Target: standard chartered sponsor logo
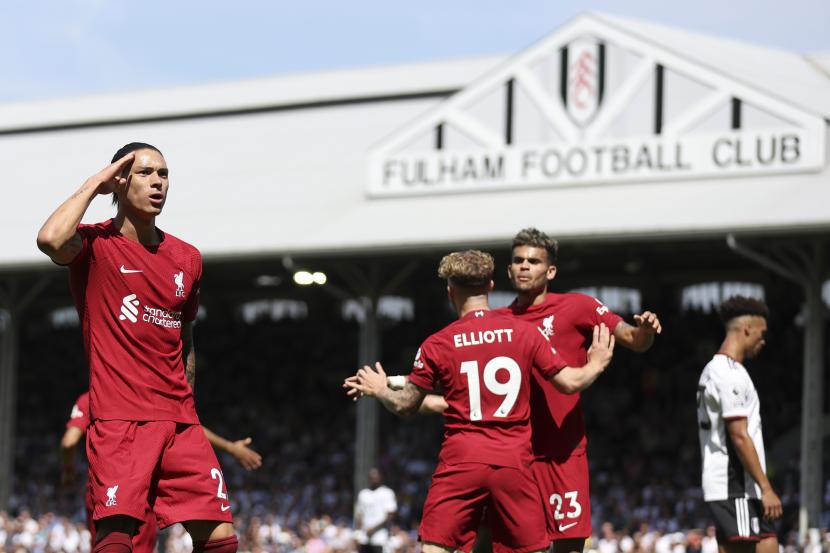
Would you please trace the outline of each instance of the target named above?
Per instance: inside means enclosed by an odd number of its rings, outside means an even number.
[[[181,312],[163,309],[144,305],[141,320],[148,323],[165,328],[181,328]],[[118,320],[128,320],[133,323],[138,322],[139,308],[140,303],[135,294],[131,294],[122,298],[121,313]]]
[[[181,328],[181,312],[175,311],[170,311],[163,309],[144,306],[144,313],[142,319],[143,321],[163,327],[168,328]]]
[[[130,294],[122,299],[120,320],[129,320],[133,323],[137,322],[137,318],[139,301],[134,294]]]

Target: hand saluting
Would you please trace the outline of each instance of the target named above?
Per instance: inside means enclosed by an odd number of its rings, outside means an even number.
[[[89,182],[97,187],[97,194],[109,194],[115,191],[117,186],[126,184],[126,179],[121,176],[123,169],[135,160],[135,153],[131,152],[112,163],[88,179]]]

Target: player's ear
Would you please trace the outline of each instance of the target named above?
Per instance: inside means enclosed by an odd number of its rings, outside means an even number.
[[[488,294],[493,292],[492,291],[494,290],[494,281],[492,280],[490,280],[488,287]]]
[[[546,276],[547,280],[552,280],[556,277],[557,267],[554,265],[549,265],[547,269],[547,271]]]

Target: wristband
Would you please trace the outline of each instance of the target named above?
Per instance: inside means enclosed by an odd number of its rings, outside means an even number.
[[[404,375],[394,375],[387,377],[387,384],[390,389],[394,390],[398,390],[403,389],[406,383],[407,379]]]

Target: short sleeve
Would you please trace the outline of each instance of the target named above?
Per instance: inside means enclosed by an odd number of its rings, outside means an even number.
[[[534,344],[535,352],[533,360],[533,366],[545,379],[549,379],[567,366],[565,360],[557,353],[555,349],[550,343],[546,335],[539,331],[534,339]]]
[[[586,301],[591,311],[591,316],[594,327],[604,323],[613,333],[619,323],[623,320],[622,317],[613,312],[598,299],[591,296],[585,296]]]
[[[75,257],[70,262],[65,265],[73,269],[84,267],[88,265],[91,257],[92,242],[96,231],[96,226],[83,224],[78,226],[77,230],[82,242],[81,249]]]
[[[84,393],[78,398],[72,408],[69,419],[66,424],[66,428],[75,427],[85,432],[90,424],[89,407],[89,403],[88,394]]]
[[[723,379],[716,383],[716,387],[718,395],[718,399],[721,406],[722,415],[724,419],[749,417],[750,411],[750,403],[751,391],[748,387],[747,383],[737,378]]]
[[[198,312],[202,271],[202,262],[200,253],[196,252],[193,259],[193,269],[192,267],[193,282],[188,296],[182,311],[182,321],[186,323],[194,321]]]
[[[413,364],[412,370],[408,378],[413,384],[425,390],[433,390],[437,389],[440,382],[440,378],[435,360],[432,345],[426,340],[417,351]]]

